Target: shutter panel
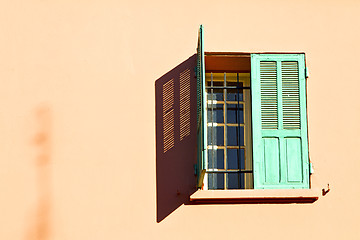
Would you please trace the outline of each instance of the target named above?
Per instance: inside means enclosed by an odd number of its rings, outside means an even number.
[[[198,182],[198,187],[201,188],[203,184],[202,185],[205,172],[205,159],[207,159],[207,150],[206,152],[207,144],[207,138],[205,129],[206,119],[206,105],[205,82],[205,63],[204,58],[203,35],[203,27],[204,26],[200,25],[198,38],[197,55],[197,152],[198,166],[197,170]]]
[[[306,99],[305,59],[304,54],[252,54],[251,59],[252,108],[253,132],[253,151],[254,173],[254,188],[259,189],[274,189],[309,188],[309,168],[307,128]]]

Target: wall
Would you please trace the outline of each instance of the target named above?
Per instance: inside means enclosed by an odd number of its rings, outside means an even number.
[[[358,187],[360,163],[358,155],[360,111],[358,71],[360,47],[360,3],[356,1],[210,1],[71,1],[31,1],[2,1],[0,5],[0,185],[1,192],[0,217],[0,239],[33,239],[42,240],[55,239],[215,239],[224,237],[262,239],[266,238],[291,239],[360,239],[360,231],[358,227],[360,191]],[[194,54],[196,50],[198,25],[205,24],[205,51],[305,51],[310,72],[308,83],[308,105],[310,156],[315,168],[314,183],[323,186],[330,182],[331,191],[313,204],[267,205],[182,205],[157,223],[155,117],[155,81]]]

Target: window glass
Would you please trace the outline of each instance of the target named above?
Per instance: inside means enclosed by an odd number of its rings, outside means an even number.
[[[227,188],[230,189],[239,189],[240,187],[240,174],[238,173],[228,173],[227,176]]]
[[[227,169],[244,169],[245,165],[245,150],[243,149],[227,149]]]
[[[223,101],[224,100],[223,89],[216,88],[215,87],[211,93],[211,90],[207,91],[207,98],[208,100],[212,100]],[[223,82],[213,82],[213,86],[216,87],[223,87]],[[207,81],[207,87],[210,87],[211,85],[211,81]]]
[[[243,105],[244,104],[227,104],[227,123],[244,123]]]
[[[208,176],[208,183],[209,189],[224,189],[224,173],[209,173]]]
[[[224,149],[218,149],[210,148],[212,149],[208,149],[208,169],[224,169]]]
[[[212,145],[223,146],[224,144],[224,127],[222,126],[208,126],[208,134],[207,132],[208,138],[208,145]]]
[[[227,101],[243,101],[243,89],[227,89]],[[239,82],[228,81],[227,84],[228,87],[243,87],[243,83],[241,82],[237,83]]]
[[[230,146],[244,146],[244,127],[242,126],[227,126],[227,145]]]
[[[209,123],[212,122],[220,123],[224,123],[224,119],[223,104],[208,104],[207,113],[207,118]]]
[[[207,189],[231,189],[252,188],[252,174],[251,153],[247,155],[247,151],[251,151],[251,142],[247,147],[245,141],[252,141],[249,137],[251,133],[251,117],[250,108],[251,102],[250,89],[242,89],[243,86],[249,87],[249,73],[206,73],[207,112],[207,156],[206,169],[207,167],[206,183]],[[226,84],[223,83],[226,78]]]

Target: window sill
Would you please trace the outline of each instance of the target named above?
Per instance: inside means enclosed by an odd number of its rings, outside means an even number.
[[[319,199],[320,194],[321,196],[321,191],[317,189],[272,189],[270,190],[252,189],[250,190],[199,190],[190,196],[190,202],[193,204],[273,204],[308,203],[312,203]]]

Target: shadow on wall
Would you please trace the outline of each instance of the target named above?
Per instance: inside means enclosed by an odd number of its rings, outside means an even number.
[[[34,208],[34,211],[30,220],[30,225],[25,238],[27,240],[46,240],[51,239],[50,227],[51,223],[50,213],[51,207],[51,144],[52,116],[50,108],[44,105],[37,108],[35,112],[36,122],[36,133],[32,141],[32,143],[36,149],[36,157],[34,163],[36,167],[36,179],[38,191],[37,196],[37,204]]]
[[[180,206],[189,203],[189,196],[196,191],[196,179],[194,167],[196,163],[196,80],[195,72],[196,60],[196,55],[193,55],[160,78],[155,82],[156,120],[156,166],[157,212],[157,222],[160,222]]]

